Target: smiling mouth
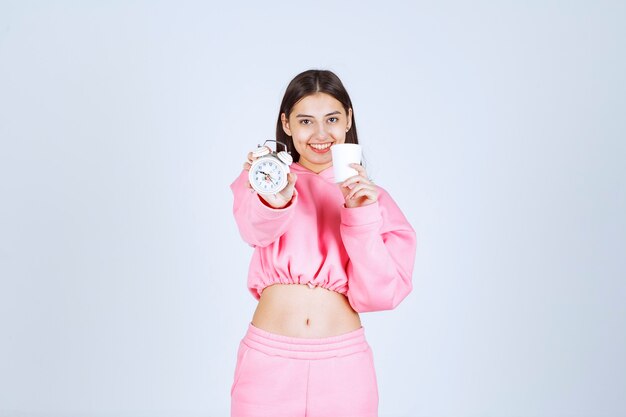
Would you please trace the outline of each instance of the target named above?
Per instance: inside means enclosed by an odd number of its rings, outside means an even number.
[[[309,144],[311,147],[317,150],[324,150],[328,148],[332,145],[332,142],[328,142],[330,143],[316,144],[312,144],[314,143]]]

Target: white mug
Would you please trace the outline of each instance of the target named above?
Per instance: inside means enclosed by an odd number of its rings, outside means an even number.
[[[337,183],[341,182],[355,175],[359,175],[355,169],[350,167],[351,163],[361,164],[362,151],[360,145],[351,143],[345,143],[343,144],[336,144],[331,147],[334,175],[334,181]]]

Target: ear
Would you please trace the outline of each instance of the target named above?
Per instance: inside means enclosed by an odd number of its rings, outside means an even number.
[[[351,127],[352,125],[352,110],[350,107],[348,110],[347,123],[346,133]]]
[[[285,113],[281,113],[281,119],[283,131],[289,136],[292,136],[288,121],[286,116]]]

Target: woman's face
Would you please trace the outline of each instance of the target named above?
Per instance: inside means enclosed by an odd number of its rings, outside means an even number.
[[[330,145],[344,143],[346,134],[352,124],[352,108],[346,113],[342,104],[332,96],[324,93],[316,93],[305,97],[296,103],[287,119],[285,113],[281,113],[281,118],[283,129],[287,135],[291,136],[296,150],[300,155],[299,163],[312,171],[317,173],[332,165]]]

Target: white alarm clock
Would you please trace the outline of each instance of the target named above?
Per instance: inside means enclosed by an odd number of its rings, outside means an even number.
[[[251,165],[249,172],[249,181],[253,189],[259,193],[265,195],[276,194],[286,187],[288,182],[287,175],[290,171],[289,166],[293,161],[292,156],[286,151],[274,152],[269,147],[264,144],[251,153],[257,158]],[[271,142],[279,143],[286,147],[285,143],[269,140],[264,143]]]

